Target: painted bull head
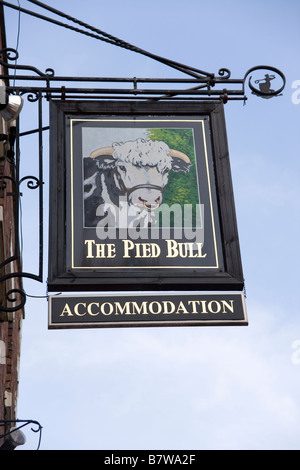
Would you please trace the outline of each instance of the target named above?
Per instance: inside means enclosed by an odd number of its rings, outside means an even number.
[[[90,154],[90,158],[96,160],[98,168],[102,170],[110,169],[114,168],[114,173],[116,185],[127,197],[128,203],[145,208],[150,211],[158,207],[162,201],[163,191],[168,181],[168,175],[170,170],[187,172],[191,165],[189,157],[183,153],[177,150],[171,149],[163,142],[140,139],[133,142],[117,143],[113,144],[113,146],[100,148],[95,150]]]

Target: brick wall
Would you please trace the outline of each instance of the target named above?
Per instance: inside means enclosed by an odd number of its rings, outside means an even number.
[[[11,312],[5,312],[0,310],[0,419],[11,420],[16,419],[19,372],[20,350],[20,337],[23,315],[23,311]],[[1,195],[0,200],[0,262],[2,262],[14,254],[14,215],[13,206],[14,200],[13,196],[8,195],[13,189],[10,181]],[[12,305],[7,298],[6,294],[10,289],[22,287],[19,277],[0,282],[0,306],[10,307]],[[17,259],[0,270],[0,277],[6,273],[20,271],[19,260]],[[13,175],[13,165],[7,161],[0,163],[0,175]],[[0,435],[5,433],[3,427],[0,430]]]
[[[16,312],[4,312],[0,310],[0,420],[12,420],[17,419],[17,406],[20,356],[20,338],[23,316],[23,309]],[[14,176],[14,163],[13,158],[7,158],[6,145],[0,142],[0,264],[14,254],[14,236],[15,230],[14,209],[14,197],[12,194],[14,189],[12,183],[6,179],[1,179],[1,176]],[[8,264],[0,269],[0,306],[12,306],[6,294],[10,289],[17,288],[22,288],[21,282],[21,278],[15,278],[5,281],[1,281],[1,276],[8,273],[20,271],[20,260],[18,260]],[[6,48],[5,30],[3,10],[3,5],[0,4],[0,49]],[[0,134],[7,134],[8,128],[1,116],[0,121]],[[11,425],[4,426],[0,422],[0,436],[9,430]],[[5,189],[1,188],[1,184],[4,180],[7,185]],[[4,438],[0,439],[0,448],[3,443]],[[0,68],[1,74],[7,72]]]

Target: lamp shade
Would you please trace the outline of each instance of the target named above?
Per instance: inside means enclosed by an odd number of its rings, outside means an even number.
[[[4,109],[0,110],[0,113],[5,121],[9,122],[15,120],[18,116],[22,108],[23,104],[23,100],[21,96],[17,95],[9,95],[8,100],[8,102]]]

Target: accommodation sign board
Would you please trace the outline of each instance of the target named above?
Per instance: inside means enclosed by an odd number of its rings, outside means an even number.
[[[247,318],[244,295],[238,292],[188,292],[166,293],[148,292],[146,293],[116,293],[112,296],[104,293],[93,295],[68,296],[64,295],[57,295],[49,296],[49,321],[48,325],[50,329],[69,328],[125,327],[132,326],[136,327],[145,326],[193,326],[216,325],[247,325]]]
[[[130,102],[92,102],[52,101],[50,108],[50,179],[49,262],[48,291],[163,291],[242,291],[244,286],[234,205],[223,107],[222,103]],[[165,322],[164,317],[177,319],[184,315],[160,312],[152,315],[155,322]],[[110,324],[112,316],[103,314],[102,323]],[[97,322],[100,317],[90,315],[89,322]],[[136,316],[138,324],[147,314]],[[189,321],[194,321],[193,313],[189,312]],[[82,317],[72,316],[75,323]],[[222,319],[223,312],[214,313]],[[205,311],[198,316],[204,318]]]

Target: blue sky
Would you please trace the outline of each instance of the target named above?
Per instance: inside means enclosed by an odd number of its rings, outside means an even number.
[[[216,74],[221,67],[230,68],[233,78],[242,78],[248,69],[257,65],[268,65],[280,68],[288,80],[282,96],[267,100],[253,96],[247,88],[248,102],[229,102],[225,106],[229,150],[247,298],[249,327],[143,328],[48,331],[47,326],[47,300],[28,297],[23,325],[18,410],[18,418],[38,420],[43,427],[41,449],[200,449],[300,449],[300,366],[299,251],[300,153],[299,124],[300,106],[297,102],[300,74],[300,35],[299,22],[300,6],[298,0],[241,2],[236,0],[208,2],[196,0],[154,0],[148,4],[136,0],[101,2],[97,0],[52,0],[49,5],[152,53]],[[19,63],[34,66],[43,71],[50,67],[59,75],[180,78],[180,73],[148,58],[21,14],[19,42]],[[37,271],[36,216],[37,201],[32,194],[25,193],[22,202],[23,269]],[[23,137],[21,156],[24,176],[35,170],[38,145],[35,137]],[[17,47],[18,12],[5,8],[8,47]],[[25,102],[21,115],[22,131],[35,128],[37,122],[32,103]],[[45,235],[47,243],[48,210],[48,132],[44,134],[45,178]],[[46,295],[46,281],[42,284],[26,280],[23,286],[29,295]],[[37,447],[37,436],[27,428],[25,450],[31,450]],[[22,7],[46,13],[26,0],[19,0]],[[48,125],[48,108],[44,103],[44,125]],[[45,281],[47,277],[47,247],[45,253]]]

